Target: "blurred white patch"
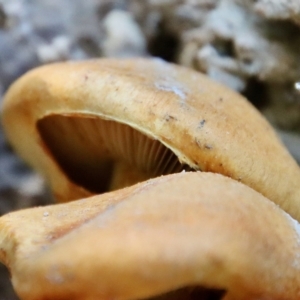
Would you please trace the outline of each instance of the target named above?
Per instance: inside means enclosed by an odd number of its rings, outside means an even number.
[[[144,56],[146,52],[146,43],[145,38],[140,28],[136,22],[133,18],[131,14],[125,11],[117,10],[112,10],[106,17],[103,22],[104,28],[106,32],[106,37],[102,44],[102,48],[105,56],[112,57]]]
[[[41,195],[44,191],[44,181],[40,175],[36,174],[33,174],[28,176],[22,180],[20,185],[18,189],[20,193],[21,194],[27,197],[32,197]]]

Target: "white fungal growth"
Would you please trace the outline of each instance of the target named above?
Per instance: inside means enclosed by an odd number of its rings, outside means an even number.
[[[60,284],[64,283],[65,279],[64,278],[58,269],[53,267],[54,268],[51,268],[46,276],[46,279],[50,281],[53,284]]]
[[[299,222],[291,217],[287,214],[287,215],[290,220],[290,222],[292,226],[293,227],[297,237],[297,241],[296,239],[297,244],[296,246],[298,251],[297,252],[296,256],[293,262],[293,267],[297,269],[300,269],[300,235],[300,226]]]
[[[155,87],[160,90],[162,91],[174,93],[177,96],[182,100],[185,100],[186,96],[187,93],[185,88],[178,82],[175,80],[171,78],[167,78],[169,79],[162,79],[155,82]]]
[[[294,83],[294,88],[298,91],[296,92],[300,92],[300,82],[299,81]]]
[[[299,246],[300,249],[300,225],[298,221],[292,218],[291,217],[291,222],[295,231],[297,235],[297,242]]]
[[[167,63],[163,60],[158,58],[154,58],[153,60],[155,63],[156,79],[154,84],[157,89],[162,91],[174,93],[177,96],[182,100],[185,100],[187,92],[186,86],[185,88],[182,83],[177,80],[176,77],[177,73],[173,66]],[[160,74],[168,74],[168,76],[163,76]]]

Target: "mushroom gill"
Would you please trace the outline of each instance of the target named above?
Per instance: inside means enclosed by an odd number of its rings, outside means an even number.
[[[83,115],[51,115],[43,118],[37,122],[37,127],[46,147],[50,152],[52,156],[71,181],[93,193],[102,193],[106,191],[118,189],[147,179],[163,175],[181,172],[183,170],[191,170],[188,166],[180,163],[176,155],[159,141],[142,133],[135,129],[125,124],[110,120],[105,120],[97,116]]]

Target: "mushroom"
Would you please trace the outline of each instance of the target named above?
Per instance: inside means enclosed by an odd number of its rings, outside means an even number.
[[[45,175],[59,201],[66,201],[123,187],[160,175],[174,173],[184,170],[197,170],[220,173],[242,182],[258,191],[279,205],[300,221],[299,200],[300,169],[284,147],[269,124],[246,99],[222,85],[212,81],[200,73],[156,59],[99,59],[89,61],[56,63],[38,68],[28,73],[14,83],[5,96],[3,107],[3,124],[10,141],[20,155],[31,165]]]
[[[247,300],[251,299],[294,300],[299,299],[300,287],[300,246],[300,224],[262,195],[245,185],[222,175],[205,172],[183,172],[155,178],[130,187],[72,202],[44,207],[33,208],[11,213],[0,218],[0,258],[8,267],[11,273],[13,285],[22,300],[55,299],[119,299],[125,300],[144,299],[161,300],[200,299]]]

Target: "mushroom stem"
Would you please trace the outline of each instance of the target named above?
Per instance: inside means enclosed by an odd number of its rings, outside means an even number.
[[[118,161],[114,166],[113,172],[109,188],[109,191],[111,191],[126,187],[146,180],[149,179],[149,174],[148,174],[137,169],[123,162]]]

